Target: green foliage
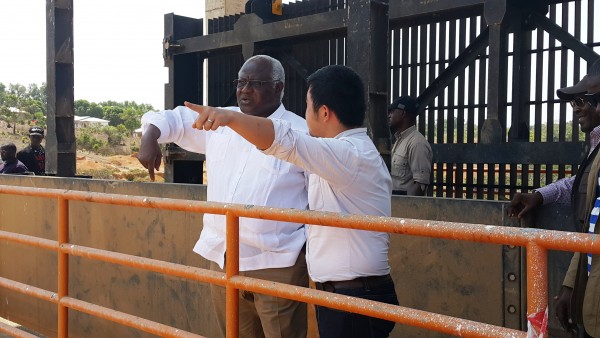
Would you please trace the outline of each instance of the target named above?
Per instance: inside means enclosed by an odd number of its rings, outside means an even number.
[[[31,119],[36,119],[36,125],[46,128],[46,107],[47,103],[46,84],[44,83],[40,85],[32,84],[25,86],[21,84],[10,84],[6,85],[0,82],[0,119],[9,122],[14,128],[19,124],[23,124],[30,123]],[[106,119],[110,121],[110,126],[121,128],[118,133],[131,132],[140,127],[140,118],[145,112],[154,110],[151,104],[139,104],[134,101],[116,102],[118,101],[107,101],[98,103],[90,102],[86,100],[76,100],[74,103],[74,113],[78,116],[87,116]],[[17,130],[13,129],[14,134]]]
[[[100,149],[106,146],[106,142],[102,140],[97,138],[90,134],[83,131],[77,139],[76,142],[77,147],[81,149],[89,150],[98,152]]]
[[[103,110],[102,106],[96,103],[90,102],[86,100],[76,100],[74,103],[74,112],[76,116],[88,116],[98,118],[103,118]]]
[[[122,124],[117,127],[112,126],[108,126],[103,128],[103,132],[107,135],[108,144],[111,145],[122,145],[124,144],[124,140],[127,136],[127,131]]]

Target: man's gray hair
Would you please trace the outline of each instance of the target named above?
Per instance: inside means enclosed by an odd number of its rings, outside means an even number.
[[[279,60],[267,55],[255,55],[245,61],[244,65],[245,64],[251,61],[262,61],[270,63],[272,67],[272,73],[271,80],[276,80],[282,82],[285,86],[285,72],[283,67]],[[284,88],[283,88],[280,95],[280,102],[283,98],[284,94]]]

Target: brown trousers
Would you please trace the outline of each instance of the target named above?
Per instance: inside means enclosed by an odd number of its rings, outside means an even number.
[[[239,338],[306,338],[307,332],[307,307],[306,303],[240,290],[239,295]],[[307,287],[309,282],[304,250],[302,250],[295,264],[291,267],[267,269],[239,272],[243,276],[273,281],[288,284]],[[211,284],[211,297],[221,334],[225,337],[226,317],[225,313],[226,293],[224,287]],[[210,269],[214,271],[224,272],[216,263],[211,262]]]

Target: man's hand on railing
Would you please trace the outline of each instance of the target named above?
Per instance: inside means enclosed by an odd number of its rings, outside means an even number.
[[[555,315],[563,328],[566,332],[574,332],[577,327],[570,317],[570,311],[571,301],[573,290],[572,288],[566,286],[562,286],[559,295],[555,296],[554,298],[556,305]]]
[[[154,170],[159,170],[162,160],[162,153],[158,144],[157,140],[160,136],[161,132],[157,127],[153,125],[149,125],[143,135],[142,138],[138,155],[138,160],[148,171],[151,181],[155,180]]]
[[[536,208],[543,204],[543,198],[541,194],[537,192],[532,193],[516,193],[510,203],[508,209],[508,216],[513,217],[521,218],[527,213],[531,210]]]

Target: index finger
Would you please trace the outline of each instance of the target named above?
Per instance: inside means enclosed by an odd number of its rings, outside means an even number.
[[[185,106],[194,111],[200,114],[204,112],[204,106],[196,104],[186,101],[184,103]]]

